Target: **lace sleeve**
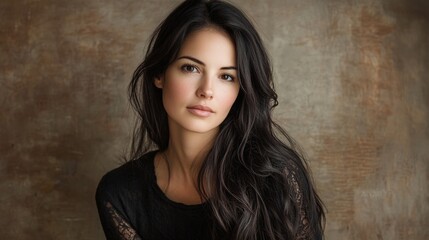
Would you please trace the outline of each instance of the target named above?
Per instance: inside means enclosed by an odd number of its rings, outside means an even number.
[[[96,194],[96,200],[100,221],[104,231],[107,240],[141,240],[141,237],[137,234],[135,230],[117,209],[113,206],[111,202],[108,194],[99,187]]]
[[[106,202],[105,206],[107,211],[108,211],[110,218],[111,216],[110,222],[113,223],[113,226],[116,230],[119,239],[124,240],[141,240],[141,239],[136,232],[128,223],[128,222],[123,219],[117,212],[113,207],[110,202]]]
[[[305,240],[312,239],[310,229],[310,227],[306,212],[306,205],[305,201],[303,197],[303,193],[301,187],[301,186],[297,179],[297,171],[300,171],[295,167],[296,168],[286,169],[286,175],[289,183],[293,191],[291,194],[292,198],[294,198],[296,203],[298,207],[298,214],[300,221],[300,222],[295,240]]]

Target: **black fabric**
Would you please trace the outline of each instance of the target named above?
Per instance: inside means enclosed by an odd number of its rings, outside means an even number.
[[[210,229],[208,204],[206,203],[195,205],[186,205],[172,201],[166,197],[157,184],[154,166],[154,159],[156,152],[150,152],[138,159],[129,162],[105,174],[98,185],[96,193],[96,201],[101,223],[107,239],[134,240],[140,239],[149,240],[154,240],[181,239],[186,240],[199,239],[210,239],[209,229]]]

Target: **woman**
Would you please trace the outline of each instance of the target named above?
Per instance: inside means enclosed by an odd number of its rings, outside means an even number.
[[[155,31],[150,42],[145,59],[137,69],[129,86],[130,100],[139,115],[139,121],[134,134],[130,161],[106,174],[101,180],[97,189],[96,198],[101,221],[107,239],[317,239],[322,239],[324,214],[322,204],[312,185],[303,157],[299,154],[292,139],[271,119],[271,111],[277,104],[277,96],[273,89],[271,66],[258,33],[242,12],[230,4],[220,1],[191,1],[184,1],[167,17]]]

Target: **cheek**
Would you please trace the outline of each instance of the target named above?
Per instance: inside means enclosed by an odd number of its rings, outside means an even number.
[[[223,89],[225,90],[221,91],[222,95],[218,97],[220,97],[221,103],[226,108],[225,110],[229,112],[230,109],[234,103],[238,95],[239,89],[234,87],[235,88]]]
[[[192,95],[192,88],[193,88],[189,81],[185,81],[188,79],[169,79],[166,83],[164,89],[164,98],[169,101],[179,102],[188,98],[191,93]]]

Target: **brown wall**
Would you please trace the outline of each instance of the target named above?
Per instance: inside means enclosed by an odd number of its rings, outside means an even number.
[[[327,239],[429,239],[429,186],[429,4],[424,0],[325,0],[282,0],[260,1],[235,0],[256,22],[272,56],[280,103],[275,113],[278,120],[306,150],[319,191],[328,209],[326,232]],[[127,147],[132,119],[126,96],[126,87],[133,70],[142,58],[147,38],[156,25],[178,1],[102,1],[92,0],[58,1],[54,0],[26,1],[5,0],[0,3],[0,233],[1,239],[103,239],[94,201],[95,187],[102,174],[118,165],[118,158]]]

